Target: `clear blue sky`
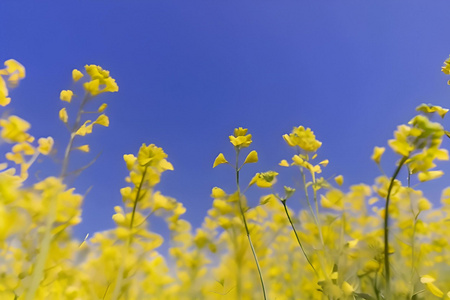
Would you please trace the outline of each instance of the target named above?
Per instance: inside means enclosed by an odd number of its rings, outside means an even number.
[[[188,209],[186,216],[197,227],[211,204],[210,192],[212,187],[218,185],[231,192],[233,188],[233,171],[223,166],[212,169],[213,160],[220,151],[232,158],[232,148],[227,138],[235,126],[248,127],[254,141],[252,149],[258,150],[261,162],[244,170],[244,182],[257,172],[272,169],[279,171],[278,162],[293,155],[280,136],[298,125],[310,126],[323,143],[319,156],[331,160],[324,177],[344,174],[346,189],[351,184],[362,182],[372,184],[379,171],[370,159],[374,146],[385,146],[397,125],[408,121],[414,114],[414,107],[423,102],[450,107],[450,87],[445,84],[449,78],[439,71],[441,66],[450,53],[449,20],[450,3],[446,0],[424,1],[171,1],[4,1],[0,1],[0,61],[14,57],[26,67],[27,77],[12,93],[11,111],[32,123],[31,133],[37,137],[53,135],[60,156],[69,137],[58,117],[60,90],[71,88],[71,70],[89,64],[97,64],[111,71],[120,88],[119,93],[103,96],[109,106],[107,111],[111,124],[109,128],[99,128],[86,140],[91,146],[91,154],[75,154],[78,162],[86,162],[101,151],[99,160],[73,183],[79,193],[84,193],[90,185],[94,187],[85,199],[82,224],[75,229],[78,236],[112,227],[113,206],[121,204],[119,189],[125,186],[124,177],[128,175],[121,155],[136,152],[142,143],[153,143],[164,148],[176,170],[165,174],[159,187],[163,193],[181,200]],[[450,183],[447,176],[435,182],[422,185],[435,202],[440,189]],[[395,158],[388,149],[384,168],[389,174],[393,171]],[[47,167],[40,175],[58,175],[57,168]],[[449,163],[442,163],[443,169],[450,173]],[[291,184],[291,178],[286,176],[282,184]],[[45,164],[34,166],[35,171]]]

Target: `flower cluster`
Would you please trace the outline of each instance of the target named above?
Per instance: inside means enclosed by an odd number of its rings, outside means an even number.
[[[212,166],[226,165],[234,170],[236,186],[230,191],[215,186],[211,189],[212,205],[200,226],[195,228],[183,218],[186,208],[174,198],[164,195],[157,187],[165,172],[174,169],[163,149],[153,144],[143,144],[136,154],[124,154],[124,170],[128,170],[125,187],[120,189],[123,205],[114,207],[112,217],[115,227],[79,241],[72,237],[72,227],[81,222],[81,206],[83,198],[65,183],[66,175],[78,173],[86,167],[69,172],[68,163],[72,150],[89,152],[89,144],[76,144],[78,138],[92,133],[94,124],[108,126],[110,119],[104,114],[107,104],[94,104],[98,95],[119,90],[108,71],[94,65],[86,65],[84,73],[76,69],[72,71],[73,82],[81,81],[84,96],[79,98],[77,89],[60,91],[60,99],[64,105],[79,105],[76,114],[70,117],[65,106],[58,114],[70,133],[60,177],[51,176],[34,183],[27,181],[28,170],[38,156],[53,154],[53,141],[52,137],[36,139],[31,135],[31,125],[20,117],[11,115],[0,118],[0,141],[11,147],[0,166],[0,299],[11,300],[69,299],[73,300],[92,299],[118,300],[131,299],[212,299],[314,299],[343,300],[366,299],[450,299],[450,242],[448,238],[450,227],[450,188],[443,189],[440,203],[429,200],[416,185],[443,176],[443,172],[435,169],[437,161],[449,160],[448,152],[441,147],[443,138],[450,135],[440,123],[431,121],[434,115],[444,118],[448,109],[423,103],[417,109],[420,113],[407,124],[399,126],[388,144],[400,159],[391,178],[383,171],[385,147],[375,147],[372,158],[383,173],[371,184],[356,184],[345,187],[343,175],[322,177],[329,160],[317,158],[321,145],[310,128],[295,127],[291,133],[283,135],[283,139],[295,151],[290,161],[283,159],[274,170],[256,173],[245,188],[241,188],[241,174],[249,164],[259,162],[259,154],[253,149],[244,157],[239,156],[252,144],[252,136],[246,128],[238,127],[229,138],[235,153],[235,161],[228,160],[223,153],[217,155]],[[9,92],[25,75],[25,69],[16,61],[8,60],[0,71],[0,106],[10,103]],[[299,180],[292,183],[295,188],[286,185],[278,192],[278,184],[284,181],[283,173],[288,167],[298,171]],[[403,182],[397,178],[402,168],[408,169],[408,180]],[[258,200],[249,196],[248,188],[256,195],[258,187],[262,193]],[[161,235],[151,229],[165,227],[170,233]],[[450,75],[450,59],[441,70]],[[411,186],[411,174],[418,174],[416,182]],[[96,115],[95,121],[88,120],[87,115]],[[158,250],[165,242],[167,251]]]

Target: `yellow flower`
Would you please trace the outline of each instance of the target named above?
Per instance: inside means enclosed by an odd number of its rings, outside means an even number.
[[[22,152],[26,155],[33,155],[35,152],[35,148],[32,146],[27,142],[21,142],[23,143],[19,143],[15,144],[12,148],[12,151],[15,153]]]
[[[159,171],[170,170],[174,170],[171,164],[165,160],[167,158],[167,154],[163,150],[163,149],[153,144],[147,145],[143,144],[139,150],[137,158],[137,163],[141,166],[153,167]]]
[[[0,120],[0,127],[3,127],[1,134],[2,138],[9,142],[18,142],[18,143],[26,141],[32,141],[33,139],[26,131],[30,128],[30,124],[24,120],[18,117],[13,115],[8,118],[7,120],[3,119]]]
[[[72,74],[73,81],[75,81],[75,82],[82,78],[84,75],[77,69],[73,69]]]
[[[113,78],[109,76],[109,71],[103,70],[100,66],[92,65],[86,65],[85,67],[86,71],[89,75],[91,77],[91,81],[84,83],[83,88],[92,95],[95,96],[101,93],[106,92],[118,92],[118,86]]]
[[[5,158],[8,160],[12,161],[17,164],[21,164],[25,162],[23,155],[20,153],[13,153],[9,152],[5,154]]]
[[[321,195],[321,203],[322,207],[336,210],[341,211],[344,207],[343,197],[344,197],[343,193],[339,190],[338,189],[334,189],[327,192],[326,196]]]
[[[283,135],[284,140],[288,143],[289,146],[293,147],[297,146],[304,150],[308,152],[314,152],[321,147],[322,143],[316,139],[313,131],[309,128],[304,129],[303,125],[298,127],[294,127],[292,131],[289,135],[287,134]]]
[[[257,173],[252,179],[249,184],[249,186],[250,186],[256,183],[257,186],[263,188],[269,188],[273,186],[276,182],[276,177],[279,173],[272,171],[266,171],[268,172],[261,173]]]
[[[444,117],[449,110],[449,109],[442,108],[441,106],[436,106],[429,104],[420,104],[416,109],[416,111],[420,111],[426,113],[430,113],[437,112],[441,118],[445,118]]]
[[[73,91],[69,90],[62,90],[60,94],[60,100],[65,101],[70,103],[73,96]]]
[[[336,183],[340,186],[342,186],[342,185],[344,181],[344,179],[342,175],[339,175],[334,178],[334,179]]]
[[[448,59],[444,61],[444,66],[441,67],[441,71],[446,74],[449,75],[450,73],[450,58],[448,58]]]
[[[19,80],[24,78],[25,76],[25,68],[20,63],[13,59],[8,59],[10,60],[5,61],[4,65],[6,66],[6,70],[9,74],[9,76],[8,80],[13,87],[17,85]]]
[[[65,123],[69,122],[68,121],[68,115],[66,109],[67,108],[62,108],[59,112],[59,119]]]
[[[381,158],[384,152],[385,152],[385,148],[383,147],[374,147],[374,151],[372,156],[371,159],[375,161],[376,164],[379,164],[381,160]]]
[[[391,147],[394,152],[403,156],[409,156],[414,149],[414,144],[413,146],[410,140],[410,137],[417,137],[421,134],[421,130],[417,128],[412,128],[406,125],[401,125],[397,127],[397,131],[394,134],[395,138],[388,141],[389,146]]]
[[[54,141],[52,137],[48,137],[46,138],[41,138],[38,140],[38,144],[39,144],[38,150],[41,154],[48,155],[53,147]]]
[[[256,151],[254,150],[250,152],[247,156],[244,162],[244,164],[249,163],[254,163],[258,162],[258,155]]]
[[[14,87],[18,85],[19,80],[25,78],[25,69],[20,63],[13,59],[6,60],[3,64],[7,67],[0,70],[0,106],[5,106],[9,104],[11,100],[8,96],[8,91],[7,86],[5,80],[2,76],[8,76],[8,80],[9,86]]]
[[[216,158],[213,164],[213,168],[214,168],[219,165],[221,164],[228,163],[228,161],[227,161],[222,153],[220,153]]]
[[[295,192],[296,191],[295,189],[290,187],[284,186],[285,194],[285,200],[286,200],[292,196]]]
[[[252,134],[247,134],[248,129],[247,129],[241,127],[234,129],[234,134],[233,136],[229,136],[230,141],[237,149],[248,147],[252,142],[251,137],[252,139]]]

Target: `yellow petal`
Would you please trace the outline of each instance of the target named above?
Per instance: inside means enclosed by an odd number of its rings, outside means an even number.
[[[165,159],[162,159],[159,164],[159,167],[163,169],[164,170],[171,170],[173,171],[174,169],[172,164]]]
[[[281,166],[285,167],[289,167],[289,165],[287,161],[288,160],[283,160],[278,164]]]
[[[109,118],[104,114],[102,114],[102,116],[101,114],[93,124],[97,124],[107,127],[109,126]]]
[[[13,73],[17,71],[19,74],[20,78],[24,78],[25,76],[25,70],[24,66],[17,61],[13,59],[10,59],[6,61],[5,60],[4,64],[7,68],[8,73]]]
[[[89,145],[84,145],[80,146],[73,149],[79,150],[83,152],[87,152],[86,153],[90,151],[90,149]]]
[[[435,278],[430,275],[427,274],[423,276],[420,279],[421,283],[431,283],[435,281]]]
[[[227,161],[222,153],[220,153],[216,158],[213,164],[213,168],[214,168],[219,165],[221,164],[228,163],[228,161]]]
[[[432,283],[425,283],[426,288],[434,295],[437,297],[442,298],[444,295],[444,293],[436,286]]]
[[[334,178],[334,179],[336,183],[340,186],[342,186],[342,185],[344,181],[344,179],[342,175],[339,175]]]
[[[11,98],[7,97],[6,96],[6,95],[1,92],[3,91],[0,91],[0,106],[5,106],[9,104],[11,102]]]
[[[133,154],[127,154],[123,155],[124,160],[126,163],[127,168],[130,172],[133,167],[137,159]]]
[[[68,115],[66,109],[67,108],[62,108],[59,112],[59,116],[60,120],[64,122],[65,123],[69,122],[68,121]]]
[[[104,103],[98,108],[97,112],[100,113],[101,113],[107,108],[107,104],[105,103]]]
[[[345,296],[351,296],[353,294],[354,290],[354,288],[346,281],[343,282],[341,287],[343,291]]]
[[[383,147],[375,147],[374,150],[373,154],[371,158],[373,160],[378,164],[379,164],[382,156],[385,151],[385,148]]]
[[[440,177],[445,173],[442,171],[436,170],[438,171],[432,171],[420,172],[418,175],[418,180],[422,182],[432,180]]]
[[[254,150],[250,152],[247,156],[244,162],[244,164],[249,163],[254,163],[258,162],[258,155],[256,151]]]
[[[73,92],[70,90],[62,90],[60,94],[60,100],[65,101],[70,103],[73,96]]]
[[[73,81],[75,81],[75,82],[82,78],[84,75],[77,69],[73,69],[72,74]]]
[[[444,118],[444,117],[449,110],[441,107],[442,106],[436,106],[429,104],[420,104],[416,109],[416,111],[422,111],[420,112],[431,113],[436,112],[442,117],[440,118]]]
[[[295,145],[288,134],[285,134],[282,136],[283,138],[289,146],[294,147]]]
[[[216,199],[219,198],[225,198],[227,195],[224,190],[220,189],[222,188],[214,187],[212,190],[211,197]]]
[[[328,159],[321,161],[319,164],[325,167],[328,165],[329,161]]]
[[[355,239],[350,241],[349,240],[348,245],[350,249],[355,248],[359,241],[358,239]]]
[[[91,120],[87,120],[76,132],[75,134],[77,135],[84,136],[92,132],[92,124],[88,124],[92,121]]]
[[[421,198],[418,202],[418,207],[419,211],[423,211],[431,209],[432,206],[430,202],[425,198]]]

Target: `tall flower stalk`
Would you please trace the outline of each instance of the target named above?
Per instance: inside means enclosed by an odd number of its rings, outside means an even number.
[[[246,234],[252,253],[258,272],[264,299],[267,299],[266,290],[262,273],[258,259],[253,244],[250,234],[250,232],[245,214],[240,186],[240,179],[239,177],[241,168],[244,165],[248,163],[254,163],[258,161],[258,156],[256,151],[251,151],[246,158],[242,166],[241,167],[239,167],[239,158],[240,150],[249,146],[252,142],[251,138],[252,138],[251,134],[247,134],[248,129],[240,127],[234,130],[234,135],[229,136],[230,141],[233,145],[235,149],[236,155],[236,160],[234,166],[235,171],[236,175],[236,181],[238,201],[239,210],[244,226]],[[221,152],[216,158],[213,165],[213,168],[220,164],[231,164],[227,161]]]

